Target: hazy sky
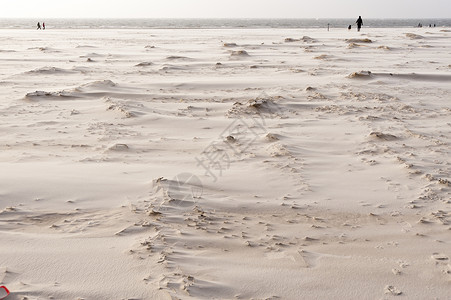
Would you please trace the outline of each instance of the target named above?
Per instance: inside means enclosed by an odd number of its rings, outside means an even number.
[[[279,18],[339,18],[354,17],[361,15],[365,18],[451,18],[451,0],[315,0],[0,0],[2,6],[0,10],[0,18],[9,17],[58,18],[76,17],[83,18],[134,18],[229,18],[264,18],[268,17]]]

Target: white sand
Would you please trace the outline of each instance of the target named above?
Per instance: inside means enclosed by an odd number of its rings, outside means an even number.
[[[223,299],[435,299],[449,299],[451,292],[451,59],[451,31],[440,28],[426,29],[373,29],[360,32],[313,30],[50,30],[46,31],[0,30],[0,283],[12,291],[8,299]],[[172,179],[186,180],[181,173],[195,174],[203,186],[192,179],[179,191]],[[207,157],[211,157],[210,176],[198,161],[208,165]]]

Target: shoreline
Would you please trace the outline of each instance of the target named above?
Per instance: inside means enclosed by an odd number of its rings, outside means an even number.
[[[269,19],[255,18],[247,19],[243,18],[239,19],[208,19],[210,18],[198,19],[194,18],[188,19],[178,18],[180,19],[163,18],[159,19],[153,18],[144,19],[122,18],[105,18],[101,19],[91,18],[50,18],[40,17],[38,18],[12,18],[8,19],[4,18],[0,19],[0,28],[9,28],[12,26],[24,28],[29,24],[33,27],[37,21],[47,20],[48,29],[54,27],[64,29],[70,29],[70,26],[80,29],[118,29],[122,28],[127,29],[233,29],[246,29],[250,28],[259,29],[310,29],[327,28],[328,23],[336,28],[347,28],[350,23],[355,29],[355,18],[325,18],[319,19],[313,18],[305,19]],[[439,27],[451,27],[451,18],[416,18],[402,19],[394,18],[378,19],[364,18],[364,28],[372,29],[391,28],[416,28],[419,23],[423,24],[426,29],[429,24],[435,24]],[[12,22],[17,25],[11,25]]]

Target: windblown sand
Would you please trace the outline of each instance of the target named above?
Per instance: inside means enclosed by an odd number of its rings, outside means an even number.
[[[0,283],[11,291],[10,299],[451,299],[451,31],[440,28],[410,29],[366,29],[360,33],[344,30],[232,29],[222,30],[0,30]]]

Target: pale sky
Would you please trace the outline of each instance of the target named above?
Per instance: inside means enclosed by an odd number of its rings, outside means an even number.
[[[359,15],[365,18],[451,18],[451,0],[1,0],[0,18],[11,17],[40,18],[174,18],[354,18]]]

